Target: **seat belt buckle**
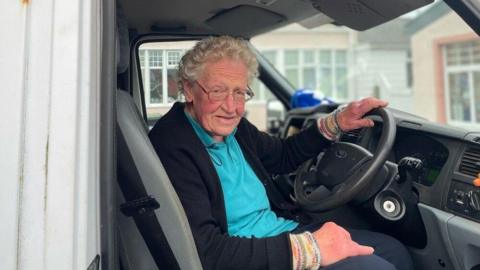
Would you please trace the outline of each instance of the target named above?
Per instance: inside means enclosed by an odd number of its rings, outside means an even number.
[[[120,205],[120,210],[125,216],[130,217],[134,217],[145,214],[147,212],[152,211],[159,208],[160,206],[156,199],[149,195],[144,197],[143,197],[123,203]]]

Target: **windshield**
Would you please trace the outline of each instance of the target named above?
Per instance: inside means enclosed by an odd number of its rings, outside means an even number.
[[[328,24],[308,29],[299,24],[292,24],[265,34],[252,38],[251,43],[290,83],[295,89],[313,91],[315,96],[326,102],[342,103],[369,96],[377,97],[389,101],[389,106],[427,119],[437,123],[450,125],[480,132],[480,38],[465,22],[442,1],[438,1],[430,5],[369,30],[360,32],[345,27]],[[196,41],[173,41],[149,41],[142,44],[138,50],[148,119],[150,125],[169,110],[173,103],[182,96],[178,93],[176,70],[178,62],[185,52],[194,45]],[[286,114],[286,109],[276,98],[275,89],[270,89],[257,79],[250,85],[255,93],[253,100],[246,104],[246,117],[261,130],[276,132]]]
[[[315,92],[315,96],[338,102],[344,102],[369,96],[375,96],[389,101],[390,106],[425,118],[432,121],[478,131],[480,130],[480,39],[468,25],[444,3],[438,2],[367,31],[360,32],[344,27],[328,25],[307,29],[299,24],[293,24],[253,38],[252,43],[290,82],[297,89],[309,89]]]

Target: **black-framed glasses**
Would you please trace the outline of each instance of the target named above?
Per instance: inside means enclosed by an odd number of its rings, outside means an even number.
[[[208,91],[205,87],[196,80],[195,83],[200,86],[200,87],[207,95],[210,101],[215,102],[223,101],[227,98],[230,93],[231,92],[233,97],[234,101],[239,103],[241,102],[243,103],[248,101],[252,99],[254,95],[253,91],[252,91],[248,85],[247,89],[243,90],[237,89],[236,90],[230,91],[227,89],[217,89]]]

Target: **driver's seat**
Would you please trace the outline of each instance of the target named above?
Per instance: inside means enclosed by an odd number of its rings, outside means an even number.
[[[117,215],[119,252],[121,269],[127,270],[148,269],[176,269],[201,270],[202,268],[190,227],[183,208],[177,195],[162,164],[149,140],[145,123],[129,93],[119,89],[117,93],[117,173],[119,191],[117,197],[120,210]],[[122,12],[117,5],[117,74],[125,72],[128,67],[129,54],[128,29]]]
[[[177,195],[154,149],[149,140],[144,123],[133,100],[127,92],[118,89],[117,94],[117,156],[118,180],[121,191],[119,198],[121,213],[119,213],[119,232],[121,243],[120,257],[124,268],[129,269],[142,269],[153,259],[158,269],[184,269],[193,270],[202,268],[187,218]],[[148,246],[148,251],[144,249]]]

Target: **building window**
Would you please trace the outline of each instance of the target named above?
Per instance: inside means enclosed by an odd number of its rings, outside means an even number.
[[[155,50],[149,50],[148,53],[149,66],[152,67],[160,67],[162,66],[163,54],[163,50],[153,49]]]
[[[163,55],[163,50],[150,50],[146,52],[149,65],[148,66],[148,72],[149,76],[148,85],[150,95],[149,102],[151,104],[157,104],[161,103],[162,91],[162,77]]]
[[[157,106],[163,104],[169,104],[174,102],[177,98],[178,92],[176,79],[176,74],[177,66],[183,54],[183,50],[150,49],[139,49],[139,55],[140,65],[142,73],[142,79],[143,79],[146,104],[148,106]]]
[[[407,87],[408,89],[412,89],[413,83],[413,74],[412,59],[411,50],[408,50],[407,54],[406,65],[406,73]]]
[[[348,99],[348,86],[347,63],[347,54],[345,50],[334,50],[333,55],[334,59],[332,68],[333,72],[332,78],[334,87],[330,90],[333,92],[333,97],[339,100],[344,100]]]
[[[253,100],[258,101],[262,101],[275,100],[277,99],[267,87],[257,78],[255,78],[251,84],[250,87],[254,92],[254,96]],[[278,62],[277,60],[278,52],[274,50],[265,50],[261,51],[262,56],[273,66],[276,67]]]
[[[171,67],[173,66],[175,68],[178,64],[182,55],[181,54],[182,52],[178,50],[174,50],[176,51],[167,51],[168,57],[168,66]]]
[[[304,50],[302,53],[302,60],[303,64],[302,67],[302,71],[303,87],[309,89],[316,89],[317,83],[316,69],[315,52],[314,50]]]
[[[284,53],[284,74],[289,81],[298,89],[301,85],[299,73],[300,71],[299,50],[285,50]]]
[[[284,51],[284,67],[283,72],[286,77],[296,88],[309,89],[319,92],[327,97],[331,97],[339,101],[344,101],[348,99],[348,67],[347,50],[304,49],[290,49]]]
[[[444,46],[445,67],[446,88],[447,112],[449,122],[457,123],[480,124],[480,40],[466,42],[455,43]]]

